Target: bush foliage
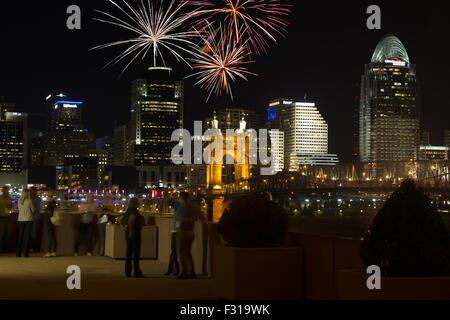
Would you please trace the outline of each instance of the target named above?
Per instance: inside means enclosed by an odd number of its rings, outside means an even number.
[[[446,273],[450,257],[450,237],[442,218],[437,212],[430,199],[421,188],[417,187],[414,181],[407,180],[402,183],[401,187],[394,192],[374,219],[365,237],[360,250],[360,256],[367,265],[376,265],[380,266],[385,276],[401,277],[414,276],[438,276]]]
[[[283,208],[265,196],[255,195],[250,195],[233,200],[225,210],[221,219],[218,225],[219,232],[227,243],[232,246],[248,248],[273,247],[282,246],[287,237],[289,220],[288,215]]]

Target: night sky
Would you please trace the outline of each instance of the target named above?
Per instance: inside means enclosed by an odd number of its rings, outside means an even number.
[[[195,120],[201,120],[215,109],[227,106],[239,106],[254,109],[265,115],[267,103],[271,98],[284,97],[303,98],[305,94],[316,103],[330,126],[330,152],[337,153],[343,161],[351,160],[355,96],[359,95],[360,78],[379,40],[389,32],[396,34],[406,47],[412,63],[416,64],[421,85],[421,112],[423,129],[430,130],[433,144],[442,144],[442,132],[446,127],[450,129],[450,87],[449,2],[424,1],[376,2],[354,1],[290,1],[295,5],[288,36],[280,41],[266,56],[258,57],[250,69],[260,75],[247,82],[240,82],[234,86],[235,101],[214,98],[206,105],[206,95],[188,79],[185,86],[185,124],[189,129]],[[89,51],[93,46],[127,38],[128,32],[92,20],[94,8],[116,13],[107,0],[85,1],[46,0],[42,1],[19,1],[0,4],[0,98],[17,102],[19,109],[35,114],[44,113],[45,97],[54,91],[63,91],[85,102],[84,121],[88,129],[93,130],[98,137],[112,134],[113,127],[124,123],[129,119],[130,99],[130,82],[152,63],[150,56],[143,64],[135,64],[119,79],[123,65],[101,69],[105,64],[120,52],[118,48],[99,51]],[[371,4],[378,4],[382,9],[382,31],[371,31],[366,28],[366,7]],[[66,7],[77,3],[82,9],[82,31],[69,31],[66,27]],[[182,63],[170,62],[171,66],[183,77],[191,71]],[[33,125],[38,126],[40,121],[34,119]]]

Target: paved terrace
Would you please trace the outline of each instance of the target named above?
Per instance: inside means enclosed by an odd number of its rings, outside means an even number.
[[[141,279],[124,277],[124,262],[105,257],[94,256],[90,257],[85,256],[75,257],[60,257],[48,259],[44,258],[40,255],[32,255],[28,258],[17,258],[12,254],[0,255],[0,300],[57,300],[61,299],[68,300],[168,300],[209,300],[216,299],[213,293],[211,278],[200,278],[196,280],[178,280],[173,277],[166,277],[162,275],[166,272],[167,264],[152,260],[141,260],[141,268],[147,278]],[[67,277],[71,276],[66,274],[67,266],[76,265],[80,267],[82,272],[82,290],[71,291],[66,288]]]

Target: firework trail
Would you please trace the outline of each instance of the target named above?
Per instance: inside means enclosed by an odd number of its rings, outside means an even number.
[[[166,66],[162,51],[166,51],[175,57],[178,61],[182,61],[189,65],[185,58],[182,57],[181,53],[191,53],[189,49],[194,44],[190,41],[199,35],[197,31],[183,31],[183,28],[189,16],[180,12],[183,7],[188,3],[184,0],[171,0],[169,6],[164,6],[164,0],[157,1],[149,0],[142,0],[138,1],[137,9],[133,7],[124,0],[107,0],[122,12],[124,16],[122,19],[104,11],[94,10],[103,15],[103,19],[96,18],[94,20],[116,26],[134,33],[136,36],[127,40],[117,41],[95,47],[90,50],[98,50],[116,46],[127,45],[128,47],[119,55],[108,63],[105,67],[115,64],[128,57],[131,59],[122,72],[122,75],[134,61],[140,57],[142,61],[146,58],[150,50],[153,57],[153,65],[157,66],[157,58],[160,57],[165,67]],[[154,3],[159,2],[159,5]]]
[[[207,23],[209,27],[199,34],[202,40],[200,44],[194,45],[192,53],[194,57],[189,59],[193,64],[194,69],[198,71],[186,78],[194,77],[198,80],[195,85],[200,85],[200,87],[206,89],[209,93],[207,100],[208,101],[214,92],[218,97],[224,92],[233,99],[231,84],[239,78],[247,81],[246,75],[257,75],[249,71],[244,66],[253,62],[245,60],[251,54],[246,49],[247,40],[238,45],[231,39],[234,35],[221,26],[215,30],[211,24]]]
[[[280,35],[284,37],[287,33],[287,28],[289,24],[286,19],[291,12],[292,5],[283,2],[279,0],[191,0],[188,5],[196,6],[198,9],[191,13],[190,17],[195,19],[193,25],[199,29],[208,27],[204,19],[211,21],[220,21],[227,25],[228,29],[234,33],[234,42],[239,43],[243,37],[249,39],[248,43],[249,49],[259,55],[266,52],[270,47],[270,41],[277,43],[275,35]]]

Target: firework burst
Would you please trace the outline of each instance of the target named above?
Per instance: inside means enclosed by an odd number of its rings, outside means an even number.
[[[124,0],[115,1],[107,0],[112,4],[125,16],[123,18],[117,17],[107,12],[96,10],[95,11],[103,15],[103,19],[96,18],[94,20],[113,25],[132,32],[137,36],[126,40],[113,42],[92,48],[92,50],[98,50],[116,46],[126,45],[129,47],[104,67],[117,63],[126,58],[131,59],[122,72],[123,73],[139,56],[143,61],[151,51],[153,58],[153,64],[155,67],[159,56],[165,66],[163,51],[167,51],[179,61],[182,61],[189,65],[189,63],[183,58],[182,53],[191,53],[188,48],[192,46],[191,40],[199,34],[194,31],[183,31],[183,27],[189,16],[180,12],[187,2],[183,0],[171,0],[168,6],[164,6],[164,0],[159,1],[159,5],[155,4],[158,1],[148,0],[139,0],[136,8],[133,7]]]
[[[250,54],[246,49],[247,40],[238,45],[231,39],[233,35],[229,33],[221,26],[215,30],[208,22],[208,28],[198,35],[202,38],[200,44],[194,45],[193,56],[195,57],[190,59],[196,72],[187,78],[194,77],[198,80],[196,84],[209,92],[207,102],[214,92],[218,97],[224,92],[233,99],[231,84],[239,78],[247,81],[246,75],[257,75],[249,71],[245,66],[253,61],[245,61]]]
[[[270,46],[270,42],[277,43],[276,35],[286,36],[287,32],[287,28],[289,24],[286,18],[291,12],[291,5],[279,0],[193,0],[188,3],[199,8],[191,13],[190,17],[195,19],[194,26],[199,29],[207,27],[204,18],[213,21],[218,20],[224,22],[228,29],[234,33],[234,39],[237,43],[241,42],[242,37],[250,39],[247,44],[258,56],[262,53],[266,53]]]

